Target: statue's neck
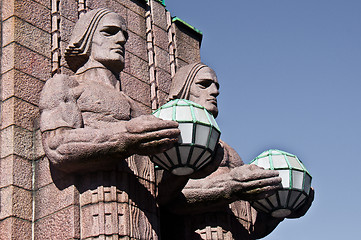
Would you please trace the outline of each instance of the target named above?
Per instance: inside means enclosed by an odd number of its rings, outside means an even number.
[[[84,81],[88,81],[89,80],[98,82],[109,85],[119,90],[120,90],[120,85],[119,74],[116,75],[99,62],[93,60],[89,60],[87,63],[76,72],[76,75],[83,76]]]

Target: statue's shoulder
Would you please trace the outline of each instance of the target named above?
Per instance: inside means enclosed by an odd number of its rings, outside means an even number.
[[[80,84],[77,82],[75,77],[63,74],[55,74],[52,78],[48,79],[43,89],[48,88],[50,89],[57,88],[53,90],[59,90],[59,86],[61,89],[66,88],[70,88],[75,87]]]
[[[54,107],[54,105],[58,105],[61,102],[66,102],[70,99],[71,99],[73,94],[72,93],[71,89],[77,87],[79,84],[74,77],[68,75],[62,74],[56,74],[46,82],[42,90],[39,104],[41,109],[52,107]]]

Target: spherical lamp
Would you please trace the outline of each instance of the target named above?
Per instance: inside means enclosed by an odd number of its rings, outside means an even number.
[[[220,135],[220,130],[213,116],[202,106],[191,101],[182,99],[176,99],[167,103],[154,112],[153,115],[162,119],[177,121],[181,132],[178,143],[172,148],[162,153],[151,156],[151,159],[154,163],[163,168],[170,171],[176,175],[188,175],[198,170],[212,160]]]
[[[311,176],[297,156],[280,150],[269,150],[264,152],[250,162],[266,169],[277,170],[282,179],[281,188],[273,195],[267,198],[251,202],[252,206],[259,211],[268,213],[275,217],[281,218],[286,217],[301,206],[309,195],[311,184]]]

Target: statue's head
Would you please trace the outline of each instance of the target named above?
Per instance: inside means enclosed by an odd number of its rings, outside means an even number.
[[[97,9],[90,11],[80,17],[73,30],[72,36],[68,46],[65,52],[65,58],[70,68],[75,72],[90,59],[100,62],[109,69],[114,72],[119,72],[123,70],[124,66],[124,55],[125,51],[124,46],[128,37],[125,20],[118,14],[106,9]]]
[[[178,70],[173,79],[168,100],[177,99],[185,99],[190,100],[203,106],[216,118],[218,114],[217,97],[219,94],[219,86],[216,74],[211,68],[204,64],[200,63],[195,63],[183,67]]]

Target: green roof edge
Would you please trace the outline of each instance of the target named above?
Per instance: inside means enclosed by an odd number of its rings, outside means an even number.
[[[165,2],[165,0],[154,0],[160,3],[165,7],[166,7]]]
[[[193,26],[183,20],[178,17],[173,17],[172,20],[172,22],[178,22],[184,25],[192,30],[198,34],[202,37],[203,35],[202,31],[199,30]]]

